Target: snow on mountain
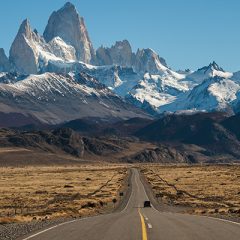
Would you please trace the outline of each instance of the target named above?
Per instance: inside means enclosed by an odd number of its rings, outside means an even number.
[[[229,72],[225,72],[222,68],[218,66],[218,65],[214,60],[214,62],[209,64],[209,65],[199,69],[191,74],[187,76],[186,81],[187,79],[190,83],[190,85],[195,86],[202,83],[205,80],[209,78],[217,76],[225,78],[230,78],[234,75],[233,74]]]
[[[117,66],[90,66],[82,63],[81,67],[83,68],[80,70],[86,72],[90,75],[96,78],[102,83],[106,85],[110,89],[120,96],[124,98],[129,91],[135,86],[136,86],[141,78],[141,77],[138,73],[134,72],[132,68]]]
[[[12,45],[10,51],[10,60],[13,64],[18,72],[25,74],[35,74],[43,70],[43,68],[47,66],[49,61],[63,62],[66,61],[72,61],[76,59],[75,55],[75,51],[73,47],[68,45],[62,41],[59,37],[54,39],[48,44],[45,41],[36,31],[32,31],[30,24],[28,20],[24,20]]]
[[[74,63],[70,69],[88,73],[91,76],[97,79],[106,86],[120,96],[127,99],[131,103],[147,111],[152,114],[167,111],[175,112],[176,111],[200,111],[205,110],[210,111],[224,109],[232,105],[233,102],[236,101],[238,89],[238,84],[235,80],[227,78],[233,76],[238,76],[230,73],[226,72],[215,63],[209,65],[189,74],[178,73],[161,64],[158,70],[158,74],[145,73],[142,77],[142,73],[137,73],[132,68],[116,66],[94,66],[82,63]],[[216,81],[219,77],[222,81]],[[202,83],[197,84],[197,80]]]
[[[186,105],[189,108],[201,110],[205,110],[209,111],[216,110],[223,110],[229,107],[233,101],[237,98],[236,94],[240,91],[240,85],[233,81],[233,80],[220,77],[216,76],[216,77],[206,80],[201,84],[193,89],[187,98]]]
[[[215,76],[204,81],[185,94],[181,94],[176,98],[175,102],[166,105],[162,107],[161,112],[168,111],[172,112],[185,110],[202,111],[229,111],[229,109],[233,109],[233,106],[238,99],[238,96],[240,92],[240,84],[233,80],[217,76]]]
[[[70,45],[67,45],[60,37],[56,37],[52,39],[48,44],[50,47],[51,52],[57,57],[60,58],[65,61],[76,61],[76,51],[74,47]]]
[[[105,117],[109,116],[124,117],[139,114],[134,107],[126,104],[125,99],[132,104],[147,111],[152,114],[160,113],[165,111],[176,112],[174,111],[185,112],[223,110],[227,108],[237,109],[240,104],[240,95],[239,91],[240,81],[240,72],[232,73],[225,71],[214,62],[196,71],[187,70],[183,71],[174,71],[167,64],[164,58],[160,57],[155,51],[149,48],[145,49],[138,49],[136,54],[127,40],[117,41],[112,47],[101,47],[95,52],[89,37],[83,18],[81,18],[73,4],[67,2],[63,8],[51,14],[46,28],[42,37],[36,30],[32,30],[28,20],[23,21],[11,47],[9,59],[5,55],[4,51],[0,48],[0,71],[5,72],[0,74],[0,111],[21,111],[35,115],[40,119],[46,122],[60,122],[89,114],[94,117],[98,114]]]
[[[24,20],[20,27],[17,35],[11,47],[10,52],[10,60],[15,67],[15,68],[18,72],[25,73],[37,73],[38,71],[38,66],[37,57],[36,53],[30,44],[31,41],[40,41],[40,40],[36,34],[31,30],[30,25],[28,19]]]
[[[84,24],[84,20],[80,17],[75,8],[71,3],[68,3],[58,11],[53,13],[50,18],[44,34],[45,39],[41,36],[40,36],[36,30],[33,31],[28,20],[24,20],[20,27],[17,35],[11,47],[10,54],[10,61],[18,72],[26,74],[36,74],[47,70],[49,62],[56,62],[56,65],[67,64],[70,62],[76,62],[78,59],[88,63],[96,57],[86,29]]]
[[[174,100],[179,93],[189,91],[188,83],[182,81],[186,75],[175,72],[168,67],[164,59],[159,57],[152,49],[144,49],[138,50],[137,54],[132,53],[135,58],[133,57],[132,67],[106,66],[89,69],[87,65],[85,71],[94,76],[120,96],[127,98],[129,100],[131,97],[131,102],[136,102],[138,107],[141,107],[141,104],[148,104],[155,108],[159,107]],[[129,52],[130,46],[129,42],[123,41],[118,43],[110,49],[104,49],[109,52],[109,57],[112,50],[116,48],[116,45],[121,47],[120,49],[124,52]],[[120,57],[123,53],[118,51],[119,55],[117,58],[124,59]],[[122,50],[125,48],[129,50]]]
[[[5,72],[0,72],[0,78],[4,77],[4,75],[5,77],[7,73]]]
[[[93,78],[83,73],[63,75],[52,73],[46,73],[39,75],[31,75],[22,80],[17,81],[14,83],[0,83],[0,113],[20,113],[33,116],[37,119],[44,123],[53,124],[84,117],[101,117],[109,120],[113,118],[126,118],[147,116],[141,111],[125,102],[103,85]]]
[[[166,63],[164,59],[159,57],[157,53],[153,50],[149,48],[147,49],[138,49],[133,66],[134,70],[143,74],[147,72],[151,73],[152,74],[161,74],[159,75],[165,74],[169,70]]]
[[[129,94],[132,98],[136,98],[139,102],[143,102],[141,103],[147,102],[156,109],[157,109],[166,104],[173,102],[180,93],[188,91],[188,89],[187,85],[183,84],[171,75],[166,75],[162,76],[158,75],[152,75],[148,73],[144,75],[144,79],[140,81],[139,82],[130,92]]]
[[[25,79],[21,81],[17,81],[16,83],[10,84],[1,85],[0,88],[1,90],[12,94],[16,97],[22,95],[23,93],[33,97],[37,97],[39,99],[48,101],[51,95],[56,96],[56,95],[67,96],[68,94],[72,94],[82,92],[87,95],[95,94],[96,95],[101,94],[93,88],[91,88],[86,85],[82,85],[78,84],[78,82],[73,80],[70,76],[65,77],[65,76],[58,75],[51,73],[45,73],[40,75],[30,75]],[[102,94],[109,93],[107,92],[101,91]]]
[[[172,70],[166,69],[164,75],[157,75],[145,74],[143,80],[140,80],[138,84],[131,90],[127,96],[128,99],[137,106],[142,106],[143,108],[150,107],[150,111],[151,113],[153,108],[157,113],[168,111],[168,112],[185,111],[208,111],[234,109],[236,105],[240,102],[240,73],[234,73],[226,72],[214,62],[207,66],[196,71],[185,75],[181,72],[179,78]]]

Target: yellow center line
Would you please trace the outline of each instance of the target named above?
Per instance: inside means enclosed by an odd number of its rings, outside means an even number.
[[[142,240],[147,240],[148,239],[147,236],[147,230],[143,215],[141,214],[140,209],[138,211],[140,216],[142,228]]]

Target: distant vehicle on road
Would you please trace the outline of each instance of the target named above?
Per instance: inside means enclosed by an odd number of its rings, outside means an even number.
[[[149,201],[144,201],[144,208],[151,207],[151,202]]]

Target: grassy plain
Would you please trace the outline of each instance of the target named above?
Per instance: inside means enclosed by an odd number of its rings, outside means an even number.
[[[190,213],[199,214],[228,215],[233,215],[240,218],[240,166],[235,165],[197,166],[171,166],[149,165],[145,165],[142,170],[157,197],[159,202],[171,205],[183,206],[185,210]]]
[[[96,214],[107,209],[112,209],[116,203],[114,199],[118,200],[119,193],[128,169],[123,166],[117,165],[78,165],[76,166],[56,166],[42,167],[38,166],[21,168],[10,167],[6,168],[0,168],[0,223],[37,220],[48,219],[53,219],[59,217],[76,217],[92,215]]]

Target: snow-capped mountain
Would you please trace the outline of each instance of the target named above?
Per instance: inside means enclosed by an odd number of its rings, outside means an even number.
[[[231,78],[233,75],[233,73],[227,72],[225,72],[222,68],[218,66],[218,65],[214,60],[214,62],[209,64],[209,65],[199,69],[191,74],[189,74],[186,78],[191,84],[196,85],[200,84],[205,80],[216,76],[224,78]]]
[[[0,83],[0,104],[1,113],[19,113],[32,116],[44,123],[53,124],[64,122],[70,120],[87,117],[97,117],[108,120],[115,118],[127,118],[144,116],[147,117],[142,111],[129,104],[113,93],[105,86],[101,84],[95,79],[83,73],[63,75],[52,73],[46,73],[38,75],[32,75],[25,77],[21,77],[15,76],[15,81],[8,83]]]
[[[155,51],[150,48],[133,51],[130,43],[126,40],[118,41],[110,47],[102,46],[95,51],[89,36],[84,20],[78,13],[73,4],[67,2],[60,10],[53,12],[49,19],[43,36],[36,30],[32,30],[29,20],[24,20],[21,25],[10,50],[9,59],[5,54],[4,50],[0,48],[0,112],[7,113],[15,112],[33,116],[39,120],[48,123],[54,123],[88,116],[108,118],[117,117],[126,118],[136,116],[147,116],[135,107],[141,108],[153,115],[168,111],[172,112],[229,110],[238,112],[240,104],[240,72],[234,73],[226,72],[214,62],[195,71],[188,70],[184,71],[175,71],[169,67],[164,58],[160,57]]]
[[[228,108],[237,98],[237,94],[240,90],[240,85],[234,81],[228,78],[218,77],[220,76],[215,76],[215,77],[207,79],[202,83],[194,88],[187,96],[187,100],[185,104],[188,109],[209,110],[207,111],[216,110],[223,110]]]
[[[191,73],[187,73],[181,72],[178,77],[174,72],[168,72],[163,75],[157,75],[145,74],[144,79],[142,80],[128,93],[127,98],[131,99],[131,101],[137,105],[142,105],[146,106],[146,103],[150,105],[157,113],[161,113],[167,111],[171,112],[180,111],[182,112],[191,110],[192,111],[206,111],[227,110],[231,109],[235,111],[240,111],[236,107],[236,102],[240,102],[239,95],[240,77],[239,73],[234,73],[226,72],[214,62],[209,65]]]
[[[181,83],[177,77],[176,79],[176,76],[169,74],[171,75],[163,75],[165,76],[157,75],[152,75],[148,73],[146,73],[141,81],[129,92],[127,97],[129,98],[129,96],[132,100],[134,99],[140,103],[149,103],[156,111],[161,108],[161,106],[168,104],[176,100],[176,97],[181,93],[188,91],[188,87],[185,83]]]
[[[177,111],[181,112],[188,111],[225,111],[233,113],[234,111],[238,112],[239,111],[236,107],[240,100],[239,96],[240,92],[240,82],[227,78],[216,76],[207,79],[184,94],[179,94],[173,102],[162,106],[161,112],[166,111],[173,112]]]
[[[10,60],[13,65],[15,70],[21,73],[28,74],[36,74],[42,72],[48,66],[49,62],[71,62],[76,61],[76,53],[75,49],[71,45],[67,45],[59,36],[53,39],[48,43],[40,36],[36,30],[32,31],[29,21],[26,18],[21,25],[17,35],[11,47],[10,52]]]

